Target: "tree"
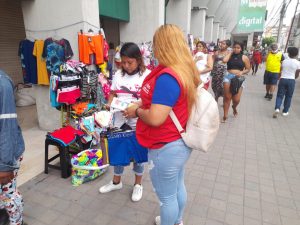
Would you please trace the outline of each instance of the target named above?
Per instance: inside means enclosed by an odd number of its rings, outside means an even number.
[[[262,44],[263,48],[266,44],[268,46],[272,44],[272,43],[276,43],[274,42],[276,41],[274,37],[265,37],[264,39],[263,37]]]

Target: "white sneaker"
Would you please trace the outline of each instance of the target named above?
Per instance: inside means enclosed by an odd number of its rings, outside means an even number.
[[[140,200],[141,200],[143,192],[143,188],[142,185],[136,184],[135,184],[133,188],[132,197],[132,201],[136,202]]]
[[[161,221],[160,216],[157,216],[155,219],[155,225],[161,225]],[[183,222],[182,222],[178,225],[183,225]]]
[[[280,111],[279,109],[276,109],[273,115],[273,118],[277,118],[278,115]]]
[[[110,192],[114,190],[118,190],[122,188],[122,182],[121,182],[118,184],[113,184],[113,181],[110,181],[109,183],[99,188],[99,192],[102,193],[106,193]]]
[[[155,225],[161,225],[161,221],[160,216],[157,216],[155,219]]]
[[[287,111],[286,113],[282,113],[283,117],[284,115],[285,117],[289,115],[289,113]]]

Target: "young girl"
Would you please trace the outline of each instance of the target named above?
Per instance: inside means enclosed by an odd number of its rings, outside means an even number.
[[[120,101],[129,103],[131,102],[135,102],[139,99],[141,86],[145,78],[150,72],[145,66],[143,60],[139,47],[133,43],[125,43],[122,47],[120,51],[121,61],[121,69],[116,72],[113,78],[110,95],[108,102],[109,107],[114,97],[117,97]],[[132,201],[138,201],[142,198],[142,194],[143,188],[141,184],[143,172],[144,172],[144,164],[134,163],[133,166],[133,170],[135,174],[135,181],[132,196]],[[114,166],[114,176],[112,181],[108,184],[103,186],[99,189],[100,193],[105,193],[122,188],[121,175],[123,174],[124,168],[123,166]],[[125,122],[135,130],[137,119],[126,119],[121,112],[117,112],[115,116],[115,125],[121,127]]]

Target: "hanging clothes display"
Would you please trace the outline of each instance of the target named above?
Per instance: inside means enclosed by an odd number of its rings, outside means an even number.
[[[42,57],[46,59],[46,62],[48,73],[51,74],[51,72],[57,74],[60,72],[60,65],[62,64],[73,56],[73,52],[71,47],[69,41],[65,39],[57,40],[52,39],[54,38],[49,38],[45,40],[42,56]]]
[[[26,40],[22,40],[19,44],[19,48],[18,55],[20,56],[21,60],[22,70],[24,83],[28,83],[37,84],[37,67],[36,60],[33,54],[34,42],[33,42],[29,40],[25,39]]]
[[[44,45],[44,40],[36,40],[34,44],[33,54],[36,58],[37,64],[37,84],[42,85],[49,85],[49,77],[47,71],[46,63],[45,58],[44,60],[42,56]]]
[[[87,64],[96,64],[98,65],[103,63],[104,61],[104,40],[102,35],[100,34],[93,34],[87,33],[89,34],[82,33],[78,33],[78,38],[79,56],[79,60],[84,63]],[[93,59],[95,55],[95,60],[93,60]]]

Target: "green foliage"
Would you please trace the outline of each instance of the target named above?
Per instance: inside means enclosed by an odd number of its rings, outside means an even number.
[[[272,44],[272,43],[276,43],[274,42],[276,41],[274,37],[266,37],[264,38],[263,38],[262,42],[262,46],[265,46],[265,44],[268,46]]]

